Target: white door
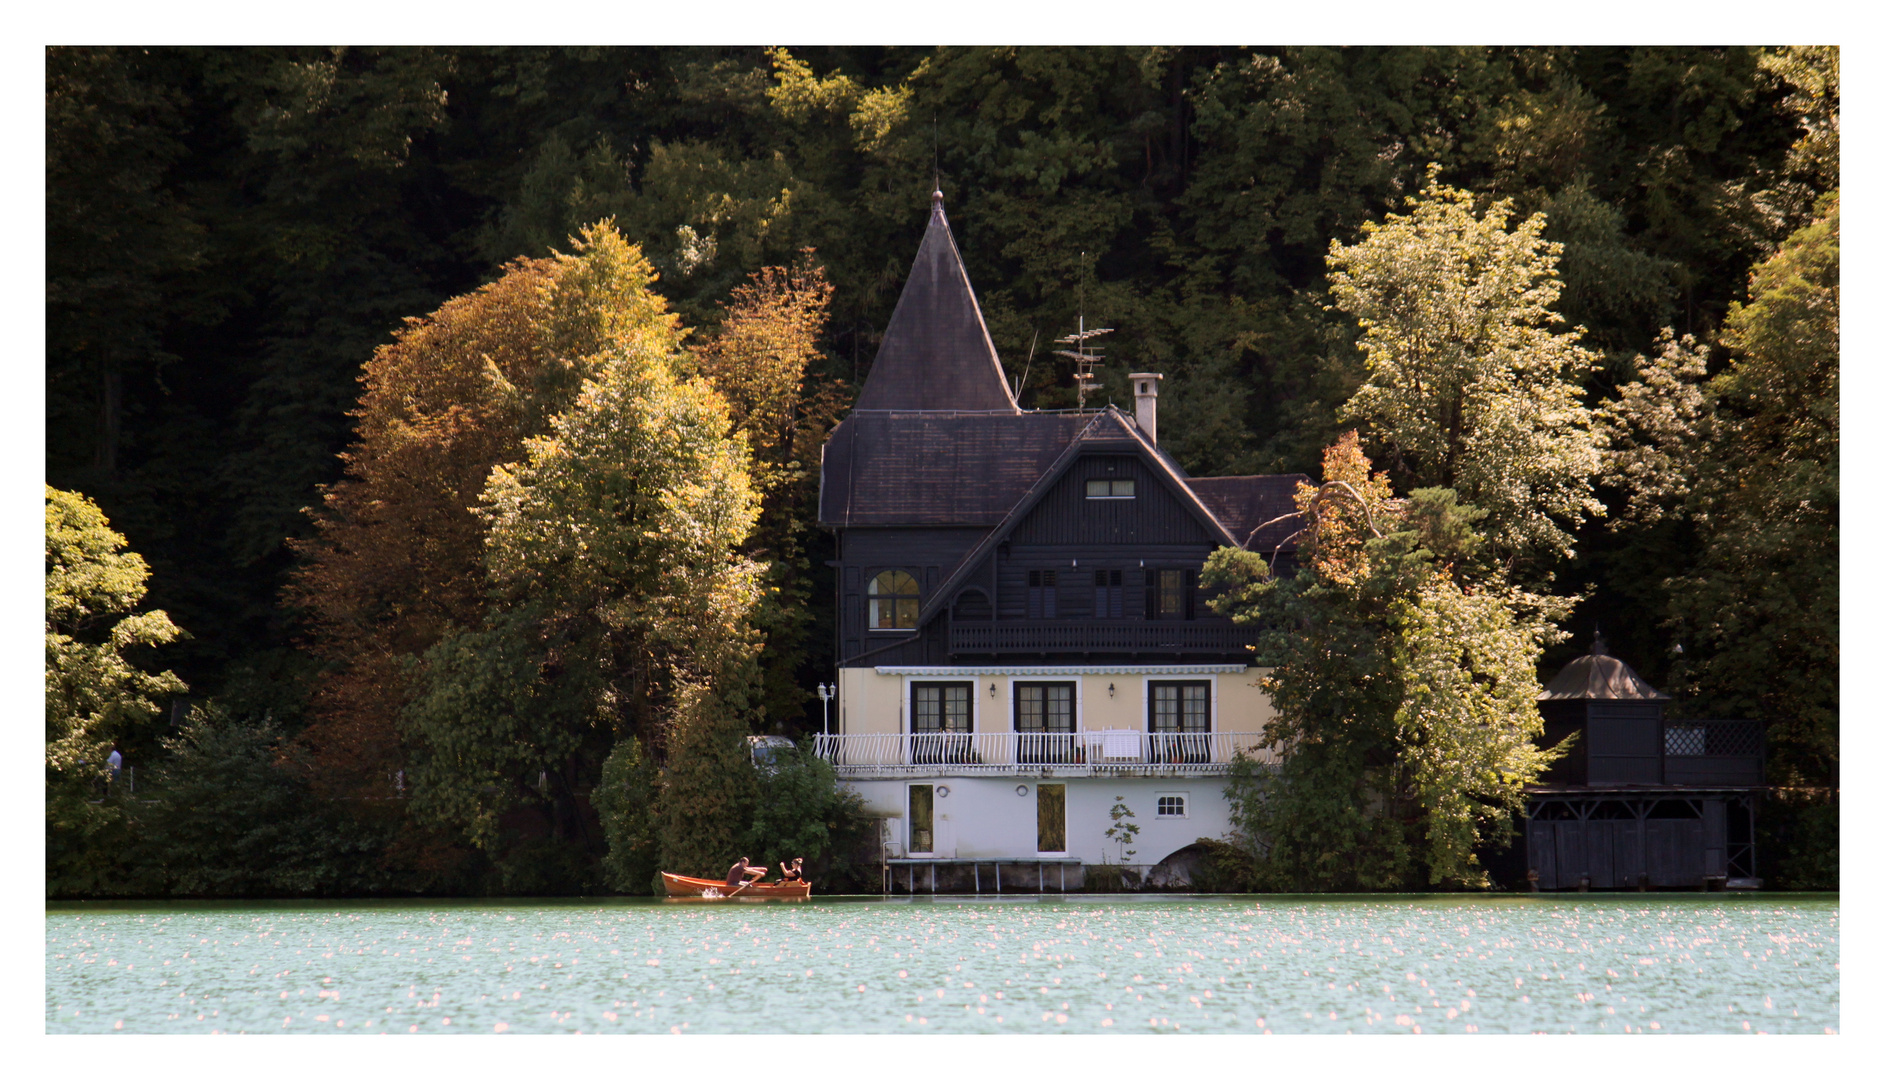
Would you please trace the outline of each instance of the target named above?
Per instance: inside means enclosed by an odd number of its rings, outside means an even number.
[[[935,826],[934,857],[939,858],[956,858],[956,832],[950,811],[939,804],[937,813]]]

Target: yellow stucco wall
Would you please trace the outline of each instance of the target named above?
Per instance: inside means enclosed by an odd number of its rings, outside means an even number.
[[[1195,680],[1212,682],[1212,731],[1260,734],[1274,714],[1270,700],[1258,685],[1270,669],[1252,667],[1237,673],[1192,674],[1164,673],[1042,674],[1015,675],[978,673],[972,668],[956,674],[880,674],[873,668],[849,668],[839,671],[840,696],[833,720],[834,734],[899,734],[907,730],[908,683],[930,681],[973,681],[973,730],[980,732],[1011,732],[1014,682],[1071,681],[1076,683],[1076,730],[1085,731],[1108,729],[1146,730],[1148,710],[1146,683],[1153,681]]]

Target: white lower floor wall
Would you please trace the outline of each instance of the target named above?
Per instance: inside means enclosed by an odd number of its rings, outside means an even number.
[[[1048,777],[1007,775],[844,780],[863,800],[869,814],[886,820],[885,836],[892,859],[1006,860],[1068,859],[1087,865],[1106,863],[1151,867],[1201,838],[1222,838],[1230,832],[1229,808],[1224,798],[1225,778],[1093,777]],[[1125,822],[1139,827],[1136,837],[1125,846],[1105,835],[1116,823],[1111,811],[1122,802],[1134,815]],[[1063,785],[1064,822],[1056,837],[1053,785]],[[922,830],[923,802],[929,802],[929,830]],[[927,794],[918,791],[913,821],[912,786],[929,787]],[[1061,842],[1059,850],[1041,845]]]

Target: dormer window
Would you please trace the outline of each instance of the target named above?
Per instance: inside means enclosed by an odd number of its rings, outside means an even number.
[[[1085,484],[1085,495],[1087,499],[1130,499],[1135,497],[1135,481],[1131,479],[1113,479],[1101,478],[1087,480]]]
[[[877,575],[870,581],[867,591],[869,599],[868,628],[875,631],[916,629],[919,604],[919,588],[915,578],[909,573],[898,570],[888,570]]]

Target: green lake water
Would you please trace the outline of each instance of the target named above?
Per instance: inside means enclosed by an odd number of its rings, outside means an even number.
[[[606,901],[53,904],[46,911],[46,1031],[53,1033],[138,1032],[522,1033],[1147,1032],[1836,1032],[1839,1028],[1839,908],[1837,895],[1662,894],[1565,896],[855,898],[793,903]]]

